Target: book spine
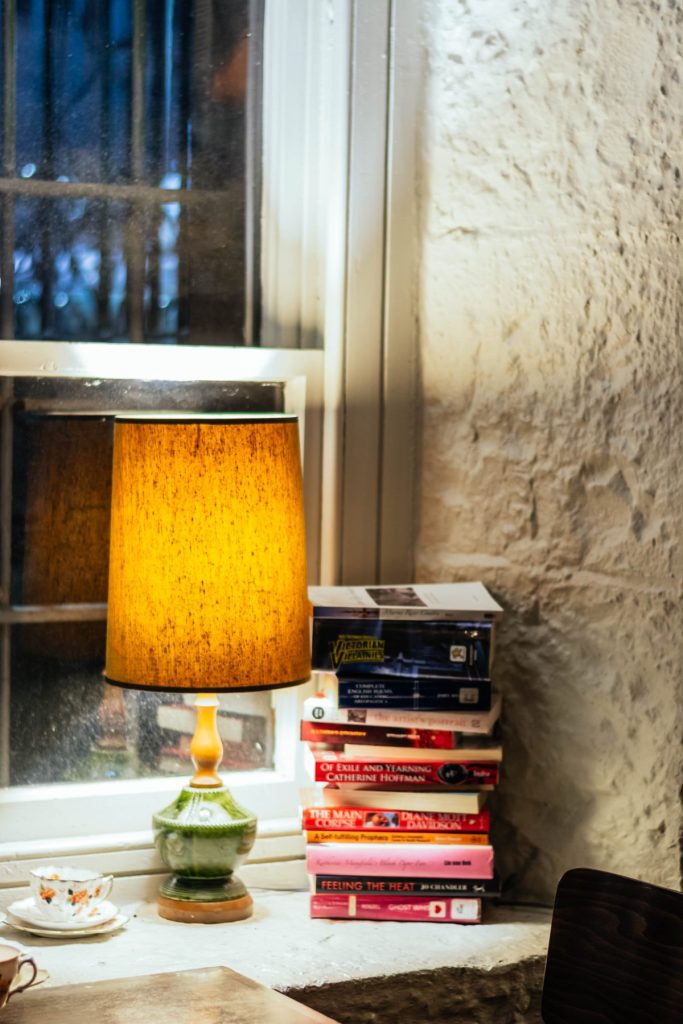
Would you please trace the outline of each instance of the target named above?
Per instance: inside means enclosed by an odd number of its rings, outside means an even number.
[[[370,761],[391,763],[420,761],[457,763],[476,762],[501,762],[503,754],[502,745],[498,741],[485,742],[480,740],[477,746],[476,736],[468,739],[467,744],[455,749],[396,748],[390,745],[373,745],[350,743],[344,744],[342,749],[331,750],[328,745],[310,744],[311,750],[337,754],[351,760],[361,760],[366,763]]]
[[[354,844],[361,843],[419,843],[429,843],[443,845],[489,845],[489,837],[487,833],[420,832],[413,832],[397,830],[368,830],[362,831],[313,829],[306,831],[306,839],[308,843],[327,843],[334,842]]]
[[[385,809],[375,809],[347,807],[334,808],[326,807],[308,807],[302,811],[302,826],[304,830],[316,829],[361,830],[371,824],[375,830],[382,828],[422,832],[443,832],[488,833],[490,825],[490,815],[488,809],[476,814],[462,814],[443,812],[420,812]]]
[[[334,918],[376,920],[421,921],[471,923],[479,923],[481,919],[481,900],[476,898],[444,899],[435,899],[422,897],[406,898],[396,897],[331,894],[329,895],[311,895],[310,900],[310,917],[315,918],[325,917]]]
[[[487,785],[496,785],[499,780],[499,767],[496,762],[410,761],[382,762],[345,759],[341,757],[335,759],[316,753],[314,781],[334,784],[376,786],[395,785],[461,787]]]
[[[340,708],[386,708],[419,711],[489,711],[491,704],[491,681],[481,681],[461,683],[446,678],[437,680],[416,676],[412,678],[400,678],[389,676],[346,676],[338,679],[338,703]]]
[[[311,889],[314,894],[345,894],[401,896],[470,896],[487,898],[500,896],[500,885],[498,879],[445,879],[363,876],[345,876],[334,874],[314,876],[311,880]]]
[[[320,723],[301,720],[300,737],[302,741],[314,743],[324,743],[342,745],[346,743],[388,745],[404,748],[455,749],[463,744],[462,733],[442,730],[424,730],[405,728],[393,728],[337,723]]]
[[[355,729],[381,728],[387,731],[398,729],[438,734],[479,733],[486,734],[490,732],[500,712],[500,698],[497,694],[491,711],[483,712],[470,711],[456,712],[445,710],[431,712],[381,708],[340,708],[328,697],[318,695],[305,700],[302,719],[319,724],[351,726]],[[334,678],[334,691],[336,700],[336,678]]]
[[[323,874],[381,876],[412,876],[422,878],[493,878],[493,850],[491,846],[470,846],[423,844],[397,844],[391,847],[379,847],[372,844],[359,844],[354,846],[342,843],[309,845],[306,850],[307,871],[311,874]]]
[[[419,813],[475,814],[481,812],[484,801],[482,794],[494,787],[480,787],[476,790],[462,790],[456,787],[422,787],[412,788],[395,784],[391,786],[369,790],[362,785],[340,785],[330,784],[322,787],[321,797],[324,805],[331,808],[366,807],[369,811],[388,805],[398,810]]]
[[[315,605],[313,609],[314,619],[334,619],[342,621],[353,621],[364,620],[368,621],[389,620],[393,622],[447,622],[461,626],[490,625],[495,622],[500,614],[479,609],[452,609],[428,607],[408,607],[400,608],[395,606],[382,608],[358,607],[348,607],[328,605]]]
[[[342,671],[348,666],[359,666],[368,672],[385,670],[397,675],[413,676],[417,673],[435,671],[456,679],[489,679],[493,628],[490,623],[402,620],[357,620],[322,618],[314,615],[312,629],[312,668],[323,671]]]

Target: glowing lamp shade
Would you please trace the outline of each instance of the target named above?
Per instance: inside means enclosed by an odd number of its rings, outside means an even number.
[[[116,419],[114,440],[106,678],[125,687],[165,690],[226,691],[291,686],[310,676],[303,494],[296,417],[283,415],[219,415],[199,417],[168,414],[164,417],[124,416]]]
[[[197,727],[190,747],[196,773],[176,799],[152,817],[159,856],[175,874],[160,885],[159,915],[177,921],[212,923],[244,919],[252,913],[252,898],[234,872],[250,850],[256,834],[256,817],[236,803],[216,772],[223,752],[216,720],[218,701],[215,691],[269,689],[301,683],[311,675],[302,483],[296,417],[283,415],[211,415],[118,416],[114,433],[106,673],[107,680],[128,688],[197,691]]]

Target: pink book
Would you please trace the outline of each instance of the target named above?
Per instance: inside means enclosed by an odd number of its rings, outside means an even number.
[[[407,876],[415,878],[468,878],[489,879],[493,877],[493,848],[489,845],[453,845],[409,844],[395,843],[388,846],[362,843],[352,845],[344,843],[319,843],[306,846],[307,870],[310,874],[324,875]]]
[[[383,896],[333,895],[312,895],[310,901],[310,917],[316,917],[375,920],[420,921],[438,922],[479,923],[481,919],[481,900],[476,898],[401,897]]]

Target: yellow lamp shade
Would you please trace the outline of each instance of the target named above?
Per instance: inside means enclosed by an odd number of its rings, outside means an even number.
[[[303,497],[296,416],[282,415],[170,415],[117,417],[114,440],[106,673],[108,681],[135,688],[196,691],[271,688],[299,683],[310,675],[310,664]]]

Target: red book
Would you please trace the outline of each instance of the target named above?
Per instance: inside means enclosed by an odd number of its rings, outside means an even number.
[[[489,879],[493,877],[493,850],[491,846],[442,845],[420,844],[393,844],[385,846],[366,844],[323,843],[307,846],[306,855],[307,871],[312,875],[407,876],[419,878],[466,878]]]
[[[486,808],[477,814],[465,814],[442,812],[420,812],[390,809],[389,807],[381,809],[354,807],[306,807],[302,813],[302,826],[304,830],[319,829],[342,829],[358,831],[370,828],[377,830],[399,830],[421,832],[475,832],[488,833],[490,826],[490,813]]]
[[[365,745],[384,745],[411,750],[418,748],[422,749],[453,750],[475,746],[484,746],[488,740],[494,746],[495,741],[487,736],[473,736],[455,731],[401,727],[370,726],[354,723],[302,721],[300,725],[300,739],[306,742],[342,746],[349,743]]]
[[[450,758],[445,760],[420,760],[418,751],[407,753],[397,760],[379,759],[371,757],[350,756],[342,753],[316,751],[313,755],[315,759],[315,781],[342,785],[347,788],[354,786],[372,788],[380,786],[437,787],[478,787],[484,785],[496,785],[499,780],[499,764],[494,761],[455,761]]]
[[[375,896],[330,894],[326,895],[311,895],[310,900],[310,917],[315,918],[333,918],[380,920],[480,923],[481,918],[481,900],[476,898],[460,898]]]

